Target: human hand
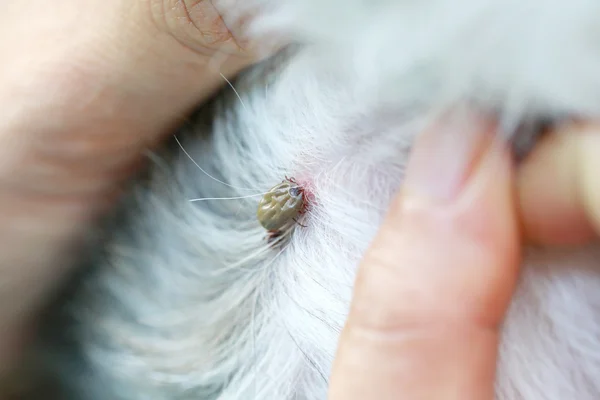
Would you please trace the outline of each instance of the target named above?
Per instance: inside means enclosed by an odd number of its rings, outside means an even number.
[[[520,262],[520,246],[523,241],[546,245],[579,245],[597,239],[600,228],[600,129],[591,124],[574,123],[564,126],[544,137],[523,164],[513,173],[507,149],[484,138],[493,129],[491,124],[475,117],[469,119],[459,115],[457,119],[467,124],[456,126],[444,120],[418,138],[407,173],[405,187],[391,207],[389,215],[360,268],[351,312],[342,336],[331,380],[330,400],[376,399],[492,399],[499,341],[499,330],[515,286]],[[462,160],[470,160],[468,165],[456,164]]]
[[[493,399],[496,362],[499,343],[499,330],[516,284],[520,262],[520,239],[514,195],[514,173],[509,150],[493,138],[494,125],[478,117],[459,114],[450,116],[418,137],[407,170],[404,186],[392,205],[380,231],[360,266],[349,318],[343,331],[333,369],[329,396],[329,400],[388,399]]]
[[[66,255],[75,253],[79,239],[93,217],[114,200],[121,181],[130,175],[140,160],[142,151],[160,139],[185,117],[186,113],[222,83],[221,73],[229,77],[256,59],[248,43],[242,43],[235,29],[230,30],[210,1],[146,0],[66,0],[50,4],[42,0],[28,1],[26,6],[19,0],[3,0],[0,18],[0,108],[2,112],[0,123],[0,248],[0,366],[7,367],[26,340],[36,313],[64,275],[69,264]]]

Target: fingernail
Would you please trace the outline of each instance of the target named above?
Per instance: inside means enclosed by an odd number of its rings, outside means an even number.
[[[427,129],[416,139],[406,171],[404,190],[406,194],[423,198],[433,201],[450,201],[458,195],[490,142],[493,125],[490,120],[468,111],[461,110],[449,113]]]

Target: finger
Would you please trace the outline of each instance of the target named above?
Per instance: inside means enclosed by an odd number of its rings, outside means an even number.
[[[572,245],[583,244],[596,238],[600,229],[600,129],[597,125],[577,124],[569,124],[550,134],[541,141],[529,157],[519,169],[517,182],[523,230],[527,238],[536,243],[548,245]]]
[[[392,206],[380,231],[359,269],[350,315],[342,335],[332,374],[330,400],[376,399],[492,399],[499,328],[514,288],[518,270],[519,248],[511,188],[511,166],[507,150],[489,140],[494,126],[479,119],[457,115],[426,132],[417,141],[408,170],[404,189]]]

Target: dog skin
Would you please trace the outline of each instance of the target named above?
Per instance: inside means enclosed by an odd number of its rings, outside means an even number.
[[[448,108],[464,103],[494,115],[499,122],[498,138],[514,141],[516,150],[524,152],[537,137],[535,123],[570,116],[596,118],[600,107],[599,4],[589,1],[492,0],[451,2],[447,0],[415,2],[382,0],[370,5],[357,0],[249,2],[260,10],[248,34],[286,36],[300,43],[247,70],[200,110],[163,149],[149,156],[153,163],[145,175],[137,178],[119,208],[99,228],[78,274],[54,307],[36,353],[40,373],[60,387],[59,399],[160,400],[164,399],[239,400],[254,399],[325,400],[332,360],[348,309],[357,265],[377,230],[390,200],[400,186],[414,135]],[[527,248],[521,279],[503,328],[496,388],[498,400],[593,399],[600,397],[599,289],[600,246],[571,249]],[[293,177],[306,192],[307,209],[300,222],[275,241],[268,241],[255,213],[262,194],[287,177]],[[233,3],[225,0],[215,3],[234,20]]]

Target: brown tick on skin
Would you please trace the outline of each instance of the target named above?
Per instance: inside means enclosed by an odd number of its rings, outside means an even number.
[[[259,222],[269,233],[268,239],[269,243],[283,235],[283,229],[289,227],[293,222],[305,227],[298,222],[296,218],[306,212],[307,203],[305,197],[305,189],[297,183],[295,179],[286,177],[285,180],[271,188],[263,197],[259,203],[256,216]]]

